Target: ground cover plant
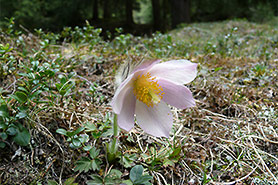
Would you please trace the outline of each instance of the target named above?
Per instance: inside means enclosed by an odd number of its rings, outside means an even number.
[[[14,29],[14,19],[10,20],[6,29],[1,30],[0,39],[0,154],[0,184],[160,184],[278,184],[278,71],[278,28],[277,18],[265,24],[256,24],[241,20],[183,25],[167,34],[155,33],[150,37],[137,37],[130,34],[123,34],[119,28],[115,37],[105,41],[101,36],[102,29],[96,29],[88,24],[84,27],[66,28],[58,34],[36,30],[32,33],[24,28],[20,31]],[[188,85],[196,101],[196,107],[183,110],[172,109],[174,116],[174,124],[169,138],[157,138],[146,134],[137,125],[130,133],[120,130],[118,138],[113,138],[113,115],[110,103],[114,93],[114,77],[120,64],[127,61],[132,62],[159,59],[165,61],[175,59],[187,59],[198,64],[198,77]],[[113,152],[108,153],[109,145],[115,139],[119,147]]]

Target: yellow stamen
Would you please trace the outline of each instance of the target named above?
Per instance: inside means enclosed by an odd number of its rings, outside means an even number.
[[[151,73],[145,73],[147,74],[140,75],[136,78],[133,85],[134,85],[134,87],[133,92],[136,98],[147,105],[149,107],[153,107],[153,105],[159,103],[162,98],[162,96],[164,93],[162,92],[163,90],[161,86],[160,87],[156,80],[155,82],[155,77],[153,77],[149,74]]]

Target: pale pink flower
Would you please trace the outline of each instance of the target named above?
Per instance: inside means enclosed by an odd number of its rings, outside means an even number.
[[[173,123],[173,117],[170,109],[167,104],[182,109],[195,106],[195,102],[191,92],[188,88],[183,85],[193,81],[197,74],[197,64],[186,60],[173,60],[161,63],[157,61],[147,64],[146,63],[139,66],[122,82],[116,91],[111,103],[113,111],[118,115],[118,123],[119,127],[127,131],[131,130],[134,126],[134,115],[136,118],[137,124],[147,133],[157,137],[168,137]]]

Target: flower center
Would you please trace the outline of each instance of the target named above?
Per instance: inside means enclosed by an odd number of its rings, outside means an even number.
[[[145,73],[147,74],[140,75],[135,79],[134,84],[133,92],[136,98],[137,99],[144,103],[149,107],[153,107],[153,105],[159,103],[162,98],[162,96],[164,93],[162,92],[163,90],[161,86],[160,87],[156,80],[155,82],[155,77],[153,77],[149,74],[151,73]]]

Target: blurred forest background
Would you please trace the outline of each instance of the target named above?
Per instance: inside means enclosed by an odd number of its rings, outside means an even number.
[[[125,32],[130,32],[134,34],[140,34],[149,33],[155,31],[164,31],[176,28],[179,24],[183,23],[200,22],[217,21],[229,19],[245,18],[250,21],[261,22],[266,21],[274,16],[278,15],[278,0],[50,0],[0,0],[0,23],[1,27],[5,26],[6,19],[14,16],[17,26],[21,25],[31,31],[36,28],[42,28],[43,30],[56,32],[63,30],[64,27],[72,27],[85,25],[85,21],[89,21],[90,25],[103,28],[104,31],[113,31],[119,27],[123,28]]]

